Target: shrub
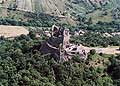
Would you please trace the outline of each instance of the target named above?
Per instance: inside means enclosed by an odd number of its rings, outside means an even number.
[[[90,54],[93,55],[97,54],[96,53],[96,51],[97,50],[94,49],[90,50]]]

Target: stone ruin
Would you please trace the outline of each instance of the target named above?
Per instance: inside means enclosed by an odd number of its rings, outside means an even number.
[[[65,28],[61,31],[63,31],[62,34],[63,38],[63,42],[61,43],[60,50],[61,48],[60,53],[60,60],[66,61],[70,59],[77,54],[81,57],[79,58],[86,60],[87,59],[87,55],[86,51],[85,51],[83,46],[80,44],[77,45],[73,44],[72,44],[69,42],[70,38],[70,34],[69,29]],[[55,27],[56,28],[59,30],[60,29],[62,29],[58,27],[54,25],[53,24],[52,31],[54,34],[53,33],[53,37],[55,33],[56,34],[56,32],[54,32]]]
[[[51,32],[50,30],[51,36],[47,39],[49,40],[44,41],[41,45],[35,46],[34,45],[34,49],[36,49],[40,51],[42,55],[43,54],[51,54],[49,55],[57,61],[67,61],[77,54],[81,57],[80,58],[85,60],[87,58],[87,54],[82,46],[82,45],[77,44],[79,45],[72,44],[69,42],[70,36],[69,29],[61,27],[59,27],[55,25],[53,25],[52,28]]]

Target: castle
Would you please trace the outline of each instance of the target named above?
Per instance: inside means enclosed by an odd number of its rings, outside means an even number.
[[[55,25],[53,25],[51,31],[50,30],[51,35],[48,39],[44,41],[41,45],[36,47],[41,53],[42,54],[51,54],[49,55],[57,61],[67,61],[77,54],[81,57],[80,58],[85,60],[87,58],[87,54],[86,52],[80,44],[76,45],[75,44],[71,44],[69,41],[70,37],[69,29],[63,27],[59,27]]]

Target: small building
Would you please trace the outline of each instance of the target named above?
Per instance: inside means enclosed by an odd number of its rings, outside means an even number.
[[[79,30],[79,35],[84,35],[85,33],[85,31],[81,30]]]
[[[103,36],[106,37],[112,37],[112,35],[108,33],[103,33]]]
[[[85,33],[85,31],[76,29],[74,33],[74,36],[84,35]]]
[[[82,45],[73,45],[69,46],[69,47],[65,49],[65,51],[68,55],[69,56],[75,56],[77,54],[81,57],[79,58],[86,60],[87,58],[87,54],[85,50]]]
[[[50,31],[44,31],[44,35],[48,37],[51,37]]]
[[[120,32],[115,32],[111,34],[115,36],[116,35],[120,35]]]

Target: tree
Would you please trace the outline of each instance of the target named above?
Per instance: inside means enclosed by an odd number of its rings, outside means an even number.
[[[94,49],[90,50],[90,54],[93,55],[97,54],[96,53],[96,51],[97,50]]]
[[[36,37],[36,36],[35,32],[31,31],[30,31],[28,35],[28,37],[29,35],[31,39],[35,39]]]
[[[87,24],[90,25],[93,23],[91,16],[88,20]]]
[[[113,79],[115,84],[118,86],[119,86],[120,82],[120,73],[119,75],[120,69],[120,55],[117,56],[113,58],[113,57],[110,58],[111,64],[112,65],[108,66],[108,71],[107,69],[108,74],[112,76]]]
[[[0,40],[5,40],[5,37],[4,36],[0,36]]]

